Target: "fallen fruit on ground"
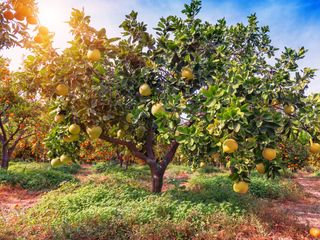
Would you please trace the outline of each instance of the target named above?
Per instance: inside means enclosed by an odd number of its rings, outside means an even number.
[[[151,93],[151,89],[149,85],[145,83],[143,84],[139,87],[139,91],[140,95],[145,96],[150,96],[152,92]]]
[[[233,152],[237,151],[238,147],[238,143],[233,139],[226,139],[223,143],[223,152],[228,153],[235,153]]]
[[[276,154],[277,154],[275,149],[269,148],[264,148],[264,149],[262,153],[263,158],[267,160],[271,161],[276,158]]]
[[[79,134],[81,130],[80,126],[76,124],[73,124],[69,126],[68,130],[71,134],[76,135],[78,135]]]
[[[56,94],[60,96],[67,96],[69,92],[69,89],[67,85],[63,84],[59,84],[58,86],[57,84],[56,90]]]
[[[86,131],[89,136],[89,137],[91,140],[98,139],[102,133],[102,128],[99,126],[94,126],[90,127],[87,127]]]
[[[264,174],[265,172],[265,165],[262,163],[260,163],[256,165],[256,169],[260,174]]]
[[[242,181],[240,181],[233,184],[233,190],[238,193],[244,194],[248,192],[249,188],[249,183]]]

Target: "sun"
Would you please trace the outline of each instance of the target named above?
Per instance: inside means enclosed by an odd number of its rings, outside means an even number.
[[[55,38],[54,39],[57,47],[63,47],[67,41],[67,36],[69,36],[68,25],[66,22],[69,18],[69,15],[71,11],[71,7],[66,4],[69,1],[63,0],[54,0],[56,1],[48,0],[39,0],[38,3],[39,12],[38,14],[39,20],[41,25],[46,26],[49,30],[55,34]]]

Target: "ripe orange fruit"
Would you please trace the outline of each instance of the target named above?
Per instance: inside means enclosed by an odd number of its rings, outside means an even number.
[[[3,13],[4,18],[6,18],[8,20],[13,20],[14,18],[14,14],[10,11],[8,10]]]
[[[15,12],[14,15],[14,17],[16,20],[23,21],[25,17],[22,13],[21,15],[21,12]]]
[[[62,96],[67,96],[69,92],[69,89],[67,85],[63,84],[59,84],[58,86],[57,84],[56,90],[56,94]]]
[[[310,229],[310,235],[315,238],[320,238],[320,229],[315,227],[314,227]]]
[[[186,79],[187,80],[192,80],[194,79],[194,75],[191,69],[189,68],[184,68],[183,70],[182,68],[181,74],[182,78]]]
[[[38,23],[37,19],[33,16],[28,16],[27,19],[28,24],[32,25],[36,25]]]
[[[34,37],[34,41],[37,43],[42,43],[44,39],[43,39],[42,35],[39,34]]]
[[[152,91],[150,87],[147,83],[142,84],[139,88],[139,91],[140,95],[145,96],[150,96],[152,93]]]
[[[249,188],[249,183],[243,181],[239,181],[239,182],[234,183],[233,188],[234,191],[238,193],[244,194],[248,192]]]
[[[47,27],[43,26],[40,26],[38,29],[39,33],[43,35],[48,35],[49,31]]]
[[[223,143],[223,152],[229,153],[233,153],[233,152],[237,151],[238,147],[238,143],[233,139],[226,139]]]
[[[311,143],[313,144],[310,144],[309,150],[310,152],[315,154],[320,152],[320,144],[316,143]]]
[[[101,54],[99,50],[97,49],[92,49],[94,50],[89,50],[87,54],[87,58],[91,61],[93,62],[97,61],[101,58]]]
[[[293,113],[294,113],[295,109],[295,107],[293,105],[289,104],[290,105],[285,105],[284,108],[284,112],[289,115]]]
[[[256,169],[260,174],[264,174],[265,172],[265,165],[262,163],[260,163],[256,165]]]
[[[265,148],[262,153],[262,156],[267,160],[271,161],[276,158],[276,150],[271,148]]]

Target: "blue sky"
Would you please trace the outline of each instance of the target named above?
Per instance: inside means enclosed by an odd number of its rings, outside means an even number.
[[[270,34],[274,45],[280,49],[285,46],[295,48],[303,46],[309,50],[305,59],[300,62],[302,67],[308,66],[312,68],[320,69],[320,0],[311,1],[305,0],[267,0],[263,1],[245,0],[203,0],[203,7],[199,17],[212,23],[224,16],[229,24],[233,24],[239,22],[246,22],[246,17],[252,13],[256,13],[259,21],[261,25],[269,25],[271,30]],[[150,30],[155,26],[159,17],[172,14],[179,15],[184,3],[190,2],[185,0],[75,0],[39,0],[40,21],[50,29],[56,33],[55,40],[55,46],[59,48],[63,48],[70,37],[67,25],[63,22],[67,20],[72,7],[77,8],[84,8],[87,14],[92,16],[92,24],[96,27],[106,27],[109,36],[119,36],[119,26],[125,15],[132,10],[139,11],[139,19],[147,23]],[[13,59],[11,67],[16,68],[21,60],[24,52],[17,49],[12,49],[3,53]],[[317,76],[312,82],[310,86],[309,92],[320,92],[320,71],[318,71]]]

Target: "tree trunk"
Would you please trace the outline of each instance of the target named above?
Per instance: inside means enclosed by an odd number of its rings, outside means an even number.
[[[155,165],[151,165],[150,167],[151,169],[152,187],[152,192],[155,193],[161,193],[163,185],[164,170],[159,169],[159,168],[156,162]]]
[[[9,151],[6,146],[2,146],[2,157],[1,168],[6,169],[8,169],[10,156],[9,153]]]

